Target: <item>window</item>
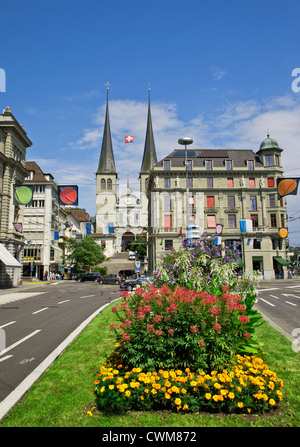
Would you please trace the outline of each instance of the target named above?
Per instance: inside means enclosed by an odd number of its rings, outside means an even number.
[[[164,184],[165,188],[170,188],[170,178],[164,178]]]
[[[227,186],[228,188],[232,188],[234,187],[234,183],[233,178],[227,178]]]
[[[170,160],[164,160],[164,169],[166,170],[170,170]]]
[[[277,155],[275,155],[275,165],[278,166],[279,166],[279,156]]]
[[[270,187],[274,187],[274,179],[273,177],[269,177],[267,180],[268,185],[269,189]]]
[[[252,226],[253,228],[257,228],[258,226],[258,215],[256,214],[252,214],[251,213],[250,218],[252,222]]]
[[[187,166],[188,170],[192,170],[192,161],[191,160],[187,160]]]
[[[172,215],[165,215],[164,218],[164,227],[165,229],[170,228],[172,228]]]
[[[226,169],[227,171],[232,170],[232,160],[226,160]]]
[[[171,211],[171,197],[164,197],[164,211]]]
[[[232,214],[233,215],[228,215],[228,227],[231,228],[236,228],[236,215]]]
[[[234,208],[235,206],[235,197],[233,196],[228,196],[227,200],[227,204],[229,208]]]
[[[207,160],[206,163],[206,170],[212,170],[212,160]]]
[[[271,228],[275,228],[277,227],[276,214],[271,214],[270,217]]]
[[[216,228],[216,216],[214,215],[207,215],[207,227],[210,228]]]
[[[214,208],[215,204],[214,196],[207,196],[207,207],[210,208]]]
[[[253,242],[253,249],[261,249],[261,240],[259,239],[254,239]]]
[[[253,211],[257,210],[257,200],[256,196],[250,196],[250,210]]]
[[[266,166],[272,166],[273,164],[273,155],[266,155],[265,158],[265,162]]]
[[[283,214],[281,214],[281,226],[284,227],[285,227],[285,215]]]
[[[194,196],[190,196],[189,199],[189,204],[190,208],[192,208],[193,210],[194,206]]]
[[[106,190],[106,183],[105,179],[101,179],[101,190]]]
[[[193,179],[189,177],[187,179],[187,188],[192,188],[193,186]]]
[[[165,243],[165,250],[169,250],[173,248],[173,240],[167,240],[166,238]]]
[[[112,190],[112,181],[113,180],[109,179],[107,181],[107,190]]]
[[[213,179],[214,178],[211,177],[207,178],[207,188],[213,188]]]
[[[255,188],[255,178],[249,178],[249,188]]]
[[[247,164],[248,166],[248,170],[254,170],[254,161],[252,160],[248,160]]]
[[[191,225],[195,225],[195,215],[190,215],[189,218],[189,224]]]
[[[275,195],[270,195],[269,198],[269,203],[270,207],[275,207]]]

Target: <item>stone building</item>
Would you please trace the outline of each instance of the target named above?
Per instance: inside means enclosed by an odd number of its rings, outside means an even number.
[[[282,149],[278,146],[277,142],[269,136],[262,142],[258,151],[233,149],[176,149],[152,167],[149,173],[147,194],[149,202],[149,225],[148,230],[149,252],[149,269],[155,269],[157,259],[170,247],[179,248],[187,237],[189,224],[199,232],[200,236],[204,233],[220,237],[220,243],[225,247],[236,247],[237,243],[241,244],[242,254],[240,265],[248,272],[259,270],[264,279],[282,278],[287,275],[287,262],[286,255],[289,240],[279,237],[279,229],[287,226],[286,202],[285,197],[278,201],[276,182],[277,178],[283,177],[281,158]],[[240,219],[250,223],[246,231],[240,231]]]
[[[24,238],[22,233],[23,207],[14,201],[14,188],[23,184],[25,176],[29,175],[25,165],[26,151],[32,144],[25,131],[22,125],[20,125],[12,113],[9,107],[7,107],[0,116],[0,287],[10,287],[18,285],[22,280],[22,269]]]

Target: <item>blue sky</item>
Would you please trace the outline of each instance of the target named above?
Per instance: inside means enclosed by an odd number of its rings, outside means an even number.
[[[110,83],[110,117],[116,163],[120,179],[120,192],[129,177],[132,188],[138,190],[138,174],[141,164],[146,127],[148,86],[150,81],[153,125],[158,158],[162,158],[178,146],[177,139],[188,134],[194,139],[194,148],[247,148],[257,151],[268,131],[284,150],[282,155],[285,175],[300,176],[300,93],[292,90],[292,70],[300,65],[300,32],[299,21],[300,5],[297,0],[203,0],[120,1],[34,0],[27,1],[15,0],[1,5],[0,14],[1,43],[0,66],[6,72],[6,92],[0,92],[0,109],[10,106],[17,120],[23,125],[34,145],[28,150],[27,159],[36,161],[44,172],[51,172],[59,184],[79,184],[79,205],[95,216],[95,172],[99,161],[106,94],[106,81]],[[289,196],[288,201],[288,212],[291,217],[300,217],[299,196]],[[289,224],[290,243],[300,243],[300,227],[298,218]],[[135,144],[124,144],[124,135],[135,135]]]

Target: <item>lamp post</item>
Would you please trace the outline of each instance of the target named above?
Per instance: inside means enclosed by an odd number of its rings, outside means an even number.
[[[188,169],[187,150],[187,145],[193,144],[193,140],[189,137],[183,137],[178,140],[178,143],[185,146],[185,156],[186,176],[186,236],[188,237],[189,217],[189,193],[188,174]]]

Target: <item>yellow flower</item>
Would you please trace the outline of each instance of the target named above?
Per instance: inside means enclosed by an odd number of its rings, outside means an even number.
[[[184,395],[187,391],[185,390],[187,389],[182,388],[181,391]]]
[[[114,389],[114,385],[109,385],[109,389],[112,390]]]
[[[125,393],[125,394],[128,398],[131,394],[131,391],[127,390]]]
[[[105,386],[103,386],[100,390],[100,391],[102,394],[105,390]]]
[[[140,396],[140,399],[143,400],[144,400],[144,396]]]
[[[210,393],[206,393],[205,396],[206,399],[209,400],[211,399],[211,394]]]
[[[93,416],[92,412],[91,411],[87,411],[87,413],[89,416]]]
[[[183,406],[183,410],[187,410],[188,409],[188,405],[186,404]]]
[[[144,391],[146,392],[144,393],[149,393],[149,389],[146,388]]]
[[[230,399],[234,399],[235,395],[233,394],[235,393],[229,392],[228,396]]]
[[[157,390],[154,388],[152,388],[151,393],[153,394],[157,394]]]
[[[216,403],[219,399],[218,395],[213,395],[213,399]]]
[[[99,384],[99,380],[98,379],[94,381],[94,385],[95,385]]]
[[[191,380],[190,385],[193,387],[197,386],[197,382],[196,381],[192,381]]]
[[[181,399],[180,398],[176,398],[175,400],[175,404],[178,405],[182,404],[181,403]]]
[[[239,408],[243,408],[244,406],[245,405],[241,402],[238,402],[237,405]]]
[[[270,399],[269,401],[270,405],[274,406],[276,403],[274,399]]]
[[[165,393],[165,397],[166,399],[170,399],[171,395],[167,393]]]
[[[222,386],[218,383],[214,383],[214,386],[216,389],[220,389]]]

